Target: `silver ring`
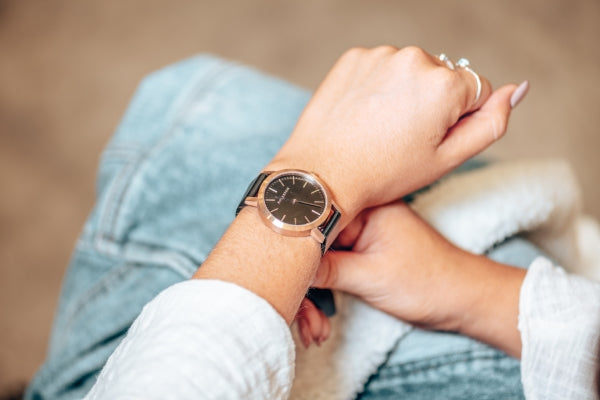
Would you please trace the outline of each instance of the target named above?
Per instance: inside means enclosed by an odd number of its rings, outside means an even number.
[[[445,53],[441,53],[438,57],[440,61],[445,62],[446,65],[449,69],[454,70],[455,70],[455,66],[454,64]]]
[[[477,85],[477,89],[475,98],[473,102],[475,104],[479,101],[481,94],[482,89],[482,85],[481,80],[478,74],[470,67],[470,63],[468,59],[464,58],[462,58],[457,61],[456,66],[462,68],[463,68],[474,76],[476,80]]]

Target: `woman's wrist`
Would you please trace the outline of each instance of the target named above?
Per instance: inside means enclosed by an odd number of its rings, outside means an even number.
[[[206,260],[192,277],[198,279],[217,279],[234,283],[255,293],[270,303],[290,325],[316,271],[320,257],[320,245],[310,237],[289,237],[277,233],[264,224],[255,208],[246,206],[239,214]]]
[[[332,165],[325,160],[321,161],[304,155],[299,151],[298,154],[293,156],[277,156],[268,164],[264,167],[263,171],[276,171],[284,169],[298,169],[307,171],[315,174],[325,183],[334,203],[338,206],[343,217],[337,227],[336,232],[338,232],[357,216],[366,206],[365,198],[360,195],[366,193],[359,181],[352,182],[352,177],[344,173],[344,169],[338,165]]]
[[[293,320],[299,305],[315,275],[320,260],[321,246],[311,237],[292,237],[279,234],[264,224],[255,208],[245,206],[208,258],[193,277],[202,278],[219,279],[235,283],[246,288],[267,300],[283,317],[289,324]],[[325,162],[320,161],[301,152],[297,152],[291,157],[278,156],[270,163],[264,167],[264,171],[275,171],[283,169],[301,169],[316,173],[325,183],[332,193],[334,202],[341,208],[342,219],[327,239],[332,242],[337,234],[358,212],[356,203],[341,182],[340,175]]]
[[[486,257],[465,252],[460,268],[464,269],[463,285],[456,289],[464,292],[462,303],[454,315],[454,324],[455,330],[462,334],[479,340],[502,350],[514,357],[519,358],[521,351],[521,340],[518,328],[519,300],[521,287],[526,274],[526,270],[496,262]]]

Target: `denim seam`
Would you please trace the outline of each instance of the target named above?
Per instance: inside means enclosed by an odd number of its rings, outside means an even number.
[[[74,302],[72,307],[64,312],[66,313],[65,321],[65,330],[71,330],[71,326],[74,322],[76,316],[86,303],[95,297],[103,293],[111,283],[118,280],[127,273],[130,269],[136,266],[128,262],[124,262],[118,267],[112,270],[111,270],[107,276],[87,291]],[[42,385],[44,385],[49,382],[52,382],[55,377],[53,374],[48,374],[39,378]],[[63,345],[62,340],[58,342],[58,347],[62,347]]]
[[[179,250],[174,250],[157,247],[154,245],[147,245],[143,243],[131,241],[128,245],[124,246],[124,250],[119,254],[99,253],[104,257],[125,262],[137,264],[155,264],[164,265],[176,272],[184,279],[189,278],[198,267],[198,263],[190,256]],[[97,252],[97,248],[88,241],[79,239],[76,245],[76,249],[82,251],[92,251]],[[134,256],[126,250],[137,246],[136,250],[144,250],[150,255],[147,257]]]
[[[132,159],[123,169],[111,184],[104,206],[102,207],[99,226],[94,239],[94,246],[97,251],[114,256],[122,252],[121,246],[115,238],[116,234],[115,230],[121,207],[127,196],[129,185],[146,161],[170,142],[180,131],[180,124],[190,109],[191,103],[196,104],[199,98],[204,97],[209,91],[208,89],[216,83],[216,78],[225,71],[232,68],[235,64],[221,61],[213,66],[211,70],[202,72],[201,79],[196,78],[196,88],[192,90],[190,95],[183,100],[184,104],[174,118],[166,132],[155,144]],[[169,266],[180,271],[189,271],[189,262],[185,262],[186,265],[181,265],[181,259],[186,257],[175,252],[166,251],[167,254],[177,253],[176,257],[170,257],[175,263],[170,262]]]
[[[137,256],[124,251],[124,258],[129,262],[141,264],[148,263],[166,265],[179,274],[182,278],[187,279],[191,276],[198,267],[197,263],[192,258],[181,251],[158,247],[154,245],[147,245],[143,243],[132,240],[126,249],[136,250]],[[146,257],[141,255],[148,255]]]
[[[83,307],[85,304],[105,291],[114,282],[120,280],[120,278],[126,274],[128,270],[132,268],[133,264],[123,261],[118,267],[111,270],[99,281],[75,300],[70,308],[65,310],[65,330],[68,331],[71,329],[71,325],[75,319],[75,317]]]
[[[403,376],[408,373],[423,372],[432,369],[447,366],[466,361],[487,360],[503,360],[502,353],[492,349],[477,349],[475,350],[469,350],[458,353],[451,353],[432,357],[398,365],[387,366],[381,373],[381,377],[392,377],[401,375]]]
[[[190,109],[190,105],[195,104],[208,93],[210,88],[218,82],[215,78],[237,64],[222,62],[215,63],[210,69],[196,76],[195,88],[191,89],[190,94],[181,100],[183,104],[165,133],[148,149],[138,154],[133,154],[122,147],[108,147],[102,157],[104,158],[118,152],[128,153],[129,160],[123,160],[126,164],[123,168],[109,185],[105,201],[99,211],[99,221],[98,228],[92,239],[91,243],[84,240],[78,240],[77,247],[82,250],[86,248],[93,250],[102,255],[121,262],[119,266],[110,271],[90,289],[81,294],[75,302],[70,310],[65,310],[65,326],[72,324],[76,315],[86,303],[105,290],[127,273],[134,265],[151,262],[155,265],[163,265],[185,278],[189,277],[197,267],[196,263],[184,254],[168,249],[151,249],[152,260],[126,253],[127,248],[137,246],[141,249],[146,245],[130,242],[130,246],[124,246],[115,239],[115,231],[121,207],[126,198],[129,186],[146,161],[165,146],[174,137],[180,132],[180,124]]]
[[[107,217],[101,219],[101,225],[98,230],[98,237],[115,243],[115,231],[121,206],[128,194],[129,183],[133,180],[136,174],[147,160],[166,145],[179,131],[179,123],[190,109],[190,105],[194,100],[208,92],[208,89],[215,83],[213,79],[221,73],[229,68],[230,64],[220,63],[208,72],[204,72],[199,76],[202,78],[197,81],[197,88],[192,91],[191,95],[184,100],[181,110],[176,114],[171,125],[161,137],[148,149],[139,153],[121,174],[117,178],[114,184],[115,188],[112,189],[106,202],[106,207],[114,209],[114,213],[109,211]],[[107,225],[104,230],[102,225]]]

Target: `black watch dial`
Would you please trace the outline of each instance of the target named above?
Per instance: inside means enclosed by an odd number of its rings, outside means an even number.
[[[282,175],[271,181],[265,189],[264,196],[264,201],[267,209],[275,218],[287,224],[294,225],[304,225],[313,222],[317,219],[324,213],[326,205],[326,196],[322,187],[317,183],[309,178],[299,174],[290,173]]]

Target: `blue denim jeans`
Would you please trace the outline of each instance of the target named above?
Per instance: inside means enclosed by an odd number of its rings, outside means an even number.
[[[91,387],[104,364],[145,304],[166,287],[188,278],[203,261],[233,219],[235,209],[246,187],[286,140],[309,97],[309,93],[285,82],[261,74],[251,69],[207,56],[200,56],[179,63],[150,75],[141,83],[125,116],[102,156],[97,179],[97,202],[81,233],[64,280],[46,360],[28,387],[26,399],[80,399]],[[391,354],[388,361],[370,381],[361,395],[362,399],[405,398],[489,398],[521,396],[518,362],[491,348],[461,336],[417,330],[408,335]],[[536,249],[517,237],[494,252],[525,266],[533,257]]]

